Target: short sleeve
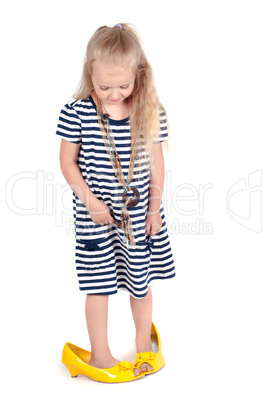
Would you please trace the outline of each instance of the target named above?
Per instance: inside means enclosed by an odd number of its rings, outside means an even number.
[[[76,144],[80,144],[81,142],[81,121],[77,113],[71,104],[66,104],[61,111],[59,117],[56,134],[61,136],[66,140]]]
[[[157,137],[155,137],[153,143],[155,144],[166,141],[168,138],[168,131],[167,120],[165,112],[162,110],[159,111],[160,125],[160,129]]]

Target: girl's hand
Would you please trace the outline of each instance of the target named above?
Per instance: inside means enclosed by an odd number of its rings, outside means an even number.
[[[152,236],[159,232],[162,225],[162,221],[161,217],[160,212],[149,212],[148,210],[146,220],[146,234]]]
[[[110,213],[110,209],[109,208],[105,203],[100,200],[96,199],[91,207],[89,207],[89,211],[92,221],[96,224],[104,225],[106,224],[110,224],[114,223],[114,220]]]

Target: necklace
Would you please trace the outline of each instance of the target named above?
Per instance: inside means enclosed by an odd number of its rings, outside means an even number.
[[[123,206],[120,217],[121,221],[120,222],[116,222],[117,226],[122,228],[124,232],[123,241],[126,242],[128,249],[130,244],[132,245],[136,244],[132,227],[131,219],[127,207],[135,207],[139,203],[140,199],[140,194],[137,188],[129,185],[134,177],[134,164],[136,157],[134,154],[134,145],[131,149],[130,160],[128,173],[126,180],[122,169],[122,165],[120,157],[118,154],[114,141],[110,135],[112,132],[110,126],[110,122],[109,115],[101,101],[101,106],[100,111],[101,119],[108,143],[105,141],[106,148],[107,152],[110,156],[115,175],[125,190],[124,191],[122,196],[123,202]],[[128,191],[133,191],[133,195],[131,198],[128,194]]]

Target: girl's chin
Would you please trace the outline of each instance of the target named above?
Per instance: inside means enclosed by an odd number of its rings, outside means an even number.
[[[119,103],[123,101],[123,99],[116,99],[112,100],[107,100],[111,103]]]

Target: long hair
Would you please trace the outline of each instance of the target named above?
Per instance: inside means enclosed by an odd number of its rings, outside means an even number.
[[[90,96],[94,91],[92,80],[92,66],[95,60],[110,63],[118,63],[127,61],[135,75],[135,82],[133,91],[130,96],[131,102],[130,122],[131,126],[131,138],[135,148],[135,153],[139,161],[140,144],[143,144],[144,150],[148,153],[151,173],[153,174],[156,161],[153,160],[152,150],[154,139],[159,135],[160,127],[160,121],[159,117],[160,109],[165,110],[160,103],[153,81],[153,76],[152,69],[142,49],[139,37],[133,28],[128,24],[121,24],[122,29],[118,26],[112,27],[102,26],[95,32],[88,43],[86,53],[81,81],[77,91],[74,95],[75,100],[84,99]],[[165,140],[165,145],[168,150],[168,147]],[[99,101],[96,105],[99,106]]]

